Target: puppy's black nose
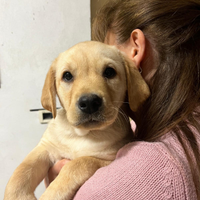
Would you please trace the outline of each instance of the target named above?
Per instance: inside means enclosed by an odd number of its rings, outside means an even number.
[[[90,95],[86,95],[81,97],[78,102],[78,108],[83,112],[88,114],[92,114],[99,110],[102,105],[102,98],[101,98],[98,96],[94,94]]]

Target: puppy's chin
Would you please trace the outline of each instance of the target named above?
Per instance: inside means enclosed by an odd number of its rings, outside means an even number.
[[[106,128],[111,125],[114,121],[114,120],[107,122],[109,121],[103,121],[105,122],[100,121],[90,120],[91,121],[87,121],[83,123],[79,123],[76,127],[80,129],[89,130],[89,131],[92,130],[102,130]]]
[[[85,136],[89,134],[91,130],[92,131],[101,130],[105,129],[114,122],[111,121],[109,122],[90,121],[82,123],[80,125],[80,122],[78,126],[74,126],[75,128],[75,133],[79,136]]]

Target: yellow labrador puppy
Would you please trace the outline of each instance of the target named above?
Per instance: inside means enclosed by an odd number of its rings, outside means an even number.
[[[51,166],[57,161],[63,158],[67,158],[72,160],[69,164],[65,165],[58,176],[49,186],[41,197],[40,200],[67,200],[71,199],[79,188],[87,179],[93,175],[98,168],[105,166],[115,159],[115,155],[120,148],[132,140],[132,133],[126,111],[126,107],[130,107],[132,111],[136,111],[148,97],[150,93],[148,87],[144,81],[136,68],[117,48],[98,42],[84,42],[76,45],[60,55],[52,64],[46,78],[42,94],[42,104],[44,108],[52,112],[54,118],[50,123],[40,142],[24,160],[14,172],[6,188],[4,200],[36,200],[34,192],[39,183],[43,180]],[[57,95],[63,108],[57,111],[56,108],[56,95]],[[124,101],[128,92],[129,105]]]

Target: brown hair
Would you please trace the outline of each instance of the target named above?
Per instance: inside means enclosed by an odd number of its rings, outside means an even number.
[[[157,70],[150,83],[151,95],[145,104],[141,114],[142,116],[137,125],[138,129],[137,140],[155,141],[169,131],[172,131],[177,137],[185,150],[192,172],[198,196],[200,200],[200,155],[196,138],[191,129],[194,128],[200,133],[200,115],[199,111],[200,105],[200,0],[117,0],[111,1],[100,10],[93,24],[92,36],[94,40],[104,42],[107,31],[111,31],[116,35],[118,44],[126,42],[129,38],[133,30],[137,28],[142,30],[145,36],[152,46],[158,56]],[[191,161],[191,148],[198,167]],[[194,175],[198,169],[199,176]]]

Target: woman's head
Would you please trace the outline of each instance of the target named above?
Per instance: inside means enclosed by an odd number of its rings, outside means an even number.
[[[185,114],[188,107],[194,107],[195,102],[199,102],[200,72],[200,66],[199,62],[200,58],[200,5],[199,0],[170,0],[170,4],[168,0],[114,0],[116,1],[111,1],[98,13],[93,25],[93,39],[105,42],[109,32],[115,35],[115,42],[118,46],[126,44],[131,37],[132,32],[136,29],[141,29],[146,39],[146,43],[145,56],[141,62],[143,73],[142,75],[149,84],[151,88],[155,103],[158,105],[157,109],[153,108],[152,112],[155,112],[160,114],[159,118],[168,121],[168,126],[178,119],[180,117],[176,113],[185,110]],[[166,125],[163,126],[159,125],[161,132]],[[152,74],[154,74],[156,68],[156,72],[152,79]],[[152,80],[149,81],[149,76]],[[146,132],[144,137],[147,137]]]

